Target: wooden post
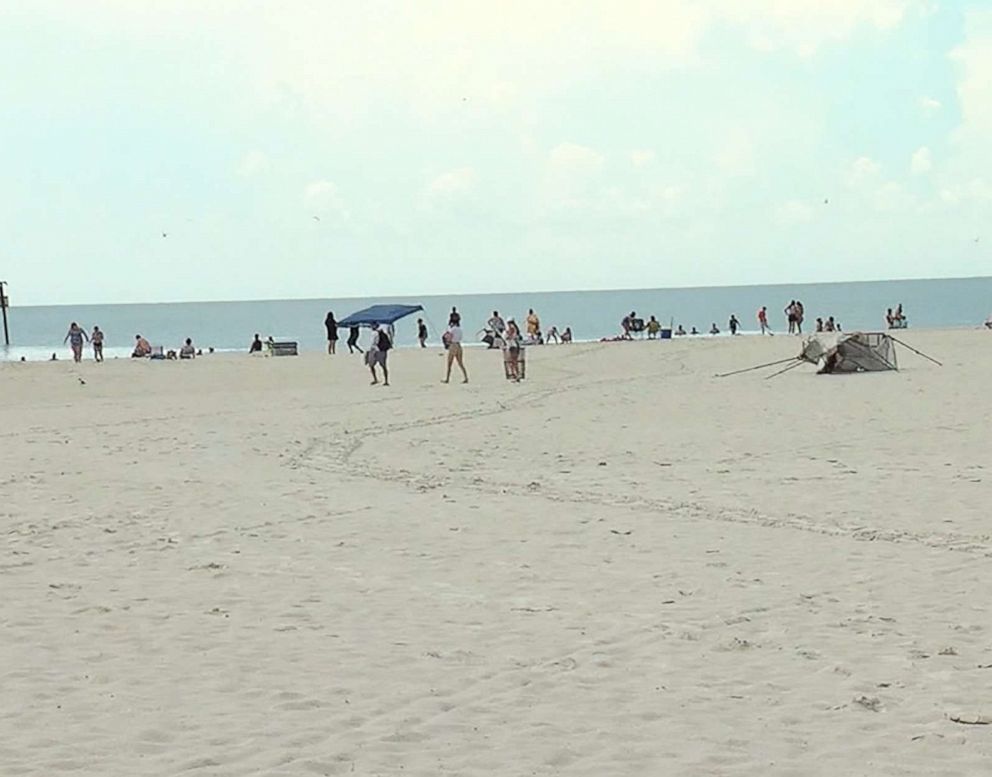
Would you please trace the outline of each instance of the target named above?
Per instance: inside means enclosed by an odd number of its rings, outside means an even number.
[[[10,345],[7,312],[8,301],[5,292],[5,286],[8,284],[4,281],[0,281],[0,311],[2,315],[4,334],[5,347]]]

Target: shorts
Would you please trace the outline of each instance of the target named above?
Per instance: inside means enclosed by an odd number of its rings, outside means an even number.
[[[386,367],[388,351],[375,350],[367,352],[366,357],[367,364],[371,367],[380,366],[384,368]]]
[[[452,357],[460,357],[462,354],[462,347],[461,343],[451,343],[449,347],[449,352]]]

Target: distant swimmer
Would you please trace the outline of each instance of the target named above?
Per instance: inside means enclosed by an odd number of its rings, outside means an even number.
[[[710,332],[710,335],[716,335],[720,334],[720,330],[715,322],[713,322],[711,326]]]

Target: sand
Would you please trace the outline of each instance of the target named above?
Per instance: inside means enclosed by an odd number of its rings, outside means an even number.
[[[393,387],[371,389],[357,357],[310,355],[279,360],[217,355],[190,363],[0,364],[0,773],[6,775],[796,775],[979,775],[992,763],[992,726],[967,724],[992,716],[992,655],[989,424],[992,411],[989,332],[909,332],[899,336],[946,362],[942,369],[901,350],[901,373],[818,377],[806,366],[769,381],[760,372],[716,380],[714,373],[795,355],[800,343],[786,336],[532,348],[525,383],[507,384],[497,354],[468,350],[472,384],[440,386],[442,359],[438,351],[393,353]]]

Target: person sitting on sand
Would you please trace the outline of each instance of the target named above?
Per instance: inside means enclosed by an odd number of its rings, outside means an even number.
[[[815,330],[818,334],[824,332],[824,324],[823,319],[818,317],[816,320],[816,325]]]
[[[710,335],[716,335],[720,334],[720,331],[715,322],[713,322],[710,331]]]
[[[651,315],[647,324],[646,327],[648,339],[656,339],[661,329],[661,326],[654,315]]]
[[[824,325],[824,332],[836,332],[836,326],[835,321],[833,316],[829,316],[827,320]]]
[[[250,347],[249,353],[252,354],[257,353],[261,353],[263,350],[263,344],[258,333],[256,333]]]
[[[561,344],[571,344],[573,341],[573,336],[570,327],[566,327],[566,329],[562,332],[561,337]]]
[[[132,358],[143,358],[149,356],[153,352],[149,342],[139,334],[136,337],[136,342],[134,350],[132,354]]]
[[[988,329],[992,329],[992,314],[990,314],[986,320],[985,319],[984,326]]]
[[[682,325],[680,324],[679,324],[674,334],[677,336],[684,336],[687,334]]]
[[[179,354],[179,359],[193,359],[196,354],[196,350],[192,342],[191,338],[186,338],[184,345],[181,348]]]

